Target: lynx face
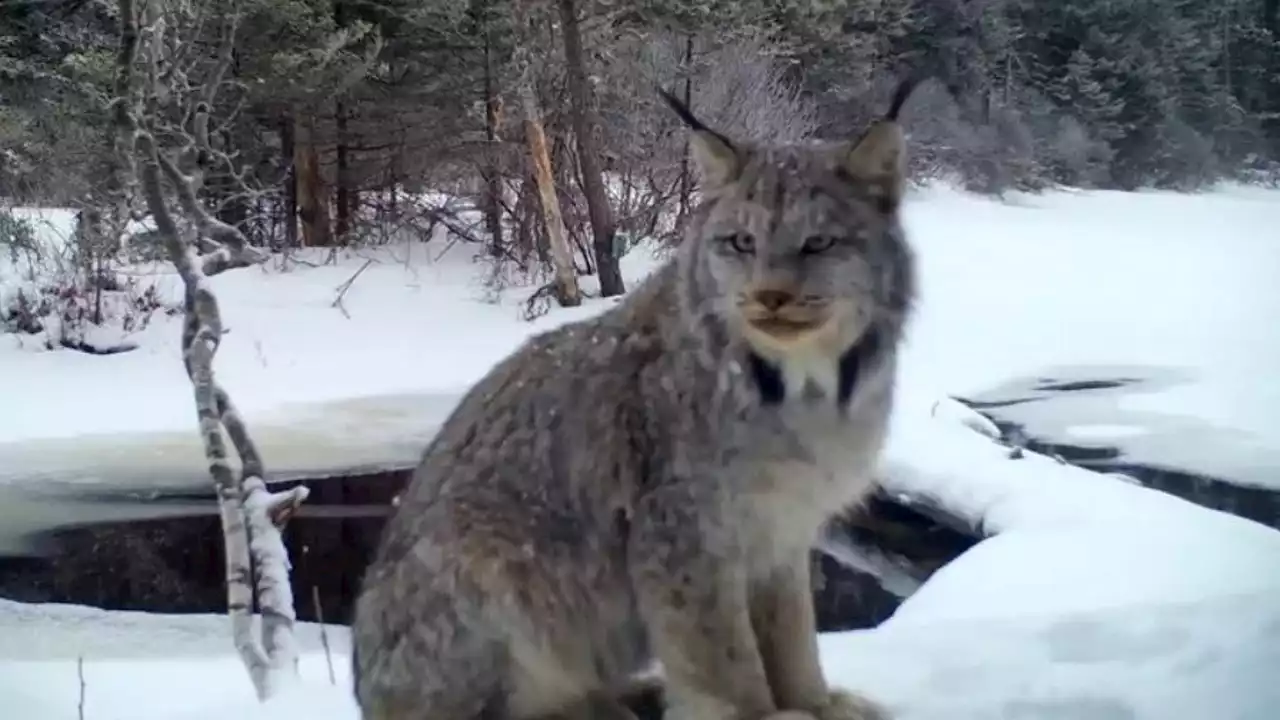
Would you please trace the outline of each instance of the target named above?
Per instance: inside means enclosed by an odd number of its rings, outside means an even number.
[[[759,351],[767,355],[790,354],[808,347],[835,355],[853,345],[871,323],[902,311],[900,299],[909,294],[906,251],[896,213],[896,197],[887,196],[883,178],[860,177],[849,161],[857,148],[838,144],[732,148],[717,176],[715,167],[706,168],[706,201],[687,239],[702,246],[696,249],[708,286],[721,296],[712,303],[728,323]]]

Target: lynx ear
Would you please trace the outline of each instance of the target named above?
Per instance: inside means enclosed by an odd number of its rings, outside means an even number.
[[[709,128],[694,116],[685,104],[660,87],[658,91],[671,108],[692,131],[690,143],[695,164],[705,185],[712,187],[722,185],[736,178],[741,169],[741,159],[738,150],[730,140],[723,135]]]
[[[691,137],[691,150],[700,176],[706,185],[713,187],[725,184],[736,178],[740,171],[740,160],[736,148],[721,135],[712,131],[695,131]]]
[[[922,78],[912,77],[900,83],[895,91],[888,112],[865,132],[861,138],[850,146],[842,159],[843,169],[856,179],[868,185],[883,203],[883,209],[887,212],[895,211],[901,201],[905,186],[906,171],[904,134],[898,120],[900,110]]]
[[[905,142],[901,128],[894,120],[880,120],[866,131],[862,137],[848,149],[843,159],[843,167],[855,180],[865,184],[882,202],[886,212],[892,212],[899,204],[905,188]]]

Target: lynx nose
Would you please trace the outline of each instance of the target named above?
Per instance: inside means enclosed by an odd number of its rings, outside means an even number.
[[[785,290],[767,289],[755,291],[752,296],[757,302],[771,312],[775,311],[794,300],[794,295],[790,292]]]

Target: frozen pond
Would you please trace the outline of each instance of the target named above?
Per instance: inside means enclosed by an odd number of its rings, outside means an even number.
[[[992,418],[1013,442],[1099,472],[1120,473],[1147,486],[1163,490],[1205,506],[1239,515],[1280,529],[1280,449],[1247,432],[1210,423],[1194,416],[1138,408],[1143,395],[1196,384],[1191,374],[1158,367],[1122,366],[1063,367],[1011,381],[963,399],[968,405]]]

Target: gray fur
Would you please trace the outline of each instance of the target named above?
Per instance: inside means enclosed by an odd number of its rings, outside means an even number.
[[[700,155],[706,188],[679,252],[615,307],[596,317],[535,336],[493,369],[470,391],[431,443],[388,525],[357,604],[353,628],[357,696],[366,720],[439,720],[634,717],[617,699],[634,676],[660,660],[670,718],[695,720],[786,718],[853,720],[881,717],[882,711],[855,695],[829,689],[818,664],[808,554],[827,518],[868,494],[891,408],[897,349],[913,296],[912,258],[898,221],[896,191],[849,159],[885,156],[856,144],[755,147],[727,146]],[[743,319],[761,316],[761,289],[792,298],[778,312],[822,328],[780,340]],[[763,372],[774,373],[784,396],[770,404],[761,394]],[[857,371],[846,403],[836,401],[841,366]],[[835,242],[820,253],[802,254],[805,238],[827,235]],[[737,253],[725,237],[750,234],[754,252]]]

